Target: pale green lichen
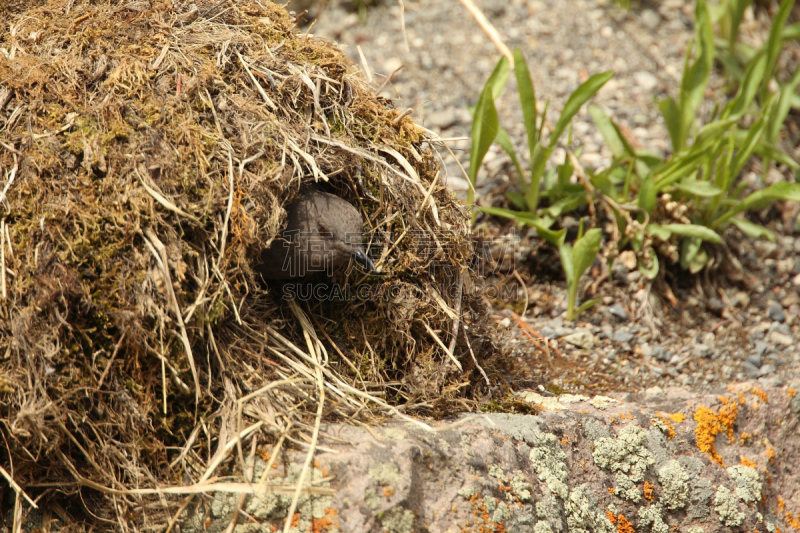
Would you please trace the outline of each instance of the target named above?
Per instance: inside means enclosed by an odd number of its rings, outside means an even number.
[[[544,521],[540,521],[534,526],[533,533],[553,533],[552,529],[548,522]]]
[[[728,526],[738,526],[742,524],[746,515],[738,510],[738,499],[726,486],[720,486],[716,492],[714,500],[714,506],[715,510],[719,515],[719,520]]]
[[[469,499],[480,490],[478,488],[472,485],[463,487],[457,491],[458,495],[466,499]]]
[[[547,518],[547,508],[543,501],[537,501],[535,506],[536,510],[536,516],[541,520],[543,520]]]
[[[385,512],[381,518],[381,525],[384,531],[388,533],[411,533],[414,528],[414,516],[411,510],[401,508],[393,508]]]
[[[567,516],[568,533],[616,533],[616,529],[611,523],[603,512],[598,510],[598,501],[595,495],[589,490],[588,485],[584,484],[578,487],[570,493],[568,498],[565,502],[565,508]]]
[[[639,426],[631,424],[620,430],[617,438],[600,438],[594,441],[594,449],[592,453],[595,462],[599,467],[614,472],[623,472],[634,482],[639,482],[643,480],[647,467],[653,464],[654,460],[652,455],[645,446],[647,439],[647,433]]]
[[[669,510],[674,510],[682,508],[687,504],[689,493],[689,476],[681,464],[675,460],[671,460],[658,470],[658,478],[662,488],[661,493],[660,502]]]
[[[651,533],[669,533],[669,526],[663,522],[661,505],[653,505],[649,507],[641,507],[638,512],[639,520],[639,527],[651,526]]]
[[[497,499],[490,495],[485,495],[483,499],[484,503],[487,513],[492,513],[497,507]]]
[[[698,526],[691,526],[687,531],[687,533],[704,533],[704,529],[702,527]]]
[[[762,484],[761,484],[758,472],[754,468],[743,465],[737,465],[727,468],[727,472],[736,484],[735,494],[743,501],[747,503],[755,502],[761,499]]]
[[[402,479],[397,465],[388,462],[386,463],[373,463],[370,467],[368,473],[371,478],[378,484],[384,486],[390,486],[394,484],[398,484]]]
[[[492,522],[497,523],[497,524],[506,522],[512,518],[512,513],[507,504],[503,502],[499,502],[497,506],[492,515]]]
[[[510,485],[513,493],[521,502],[525,502],[529,501],[532,495],[532,485],[527,480],[523,474],[519,473],[511,480]]]
[[[508,479],[501,467],[495,464],[489,465],[489,470],[488,472],[489,476],[504,482],[508,480]]]
[[[534,438],[536,442],[529,455],[532,465],[540,480],[545,482],[552,493],[563,499],[567,498],[569,491],[566,483],[568,476],[566,461],[566,455],[559,446],[559,439],[552,434],[535,431]]]
[[[377,510],[380,506],[381,502],[380,498],[377,494],[373,488],[367,488],[365,492],[364,500],[367,506],[372,510]]]
[[[402,440],[406,438],[408,434],[405,430],[398,428],[391,427],[384,430],[384,435],[389,438],[396,440]]]
[[[618,471],[615,476],[616,482],[615,494],[620,497],[631,501],[636,504],[641,501],[641,491],[631,479],[626,475]]]

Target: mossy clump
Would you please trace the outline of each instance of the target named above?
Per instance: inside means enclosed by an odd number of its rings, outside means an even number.
[[[0,461],[26,493],[56,495],[49,487],[62,487],[71,503],[106,522],[134,521],[148,497],[165,511],[144,529],[159,529],[179,497],[133,494],[124,491],[194,483],[211,475],[219,463],[211,460],[236,435],[259,442],[299,442],[297,432],[313,435],[321,420],[361,417],[402,404],[405,411],[435,415],[472,409],[486,391],[483,378],[474,381],[475,365],[495,353],[481,299],[469,290],[474,249],[467,214],[437,177],[438,167],[426,131],[373,91],[338,49],[324,41],[299,32],[281,5],[260,1],[94,0],[16,0],[0,9],[0,277]],[[380,275],[349,274],[350,298],[288,301],[279,287],[267,285],[253,272],[259,256],[283,229],[285,205],[310,185],[344,197],[363,213],[368,248],[380,267]]]

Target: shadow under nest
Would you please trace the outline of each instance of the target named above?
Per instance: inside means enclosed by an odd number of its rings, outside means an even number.
[[[281,6],[251,2],[140,2],[52,0],[17,6],[0,34],[0,176],[0,298],[0,462],[19,486],[10,499],[30,496],[71,502],[73,513],[91,510],[96,519],[123,523],[148,495],[127,490],[191,484],[210,479],[220,463],[232,468],[231,442],[256,438],[272,443],[281,436],[314,449],[321,422],[412,413],[435,416],[472,409],[488,390],[476,366],[479,361],[490,371],[497,350],[489,334],[484,303],[471,289],[473,249],[468,216],[438,179],[438,168],[427,132],[375,94],[339,50],[319,39],[299,33]],[[280,232],[286,205],[311,181],[358,206],[365,220],[365,241],[382,274],[341,280],[370,287],[367,293],[352,291],[350,299],[284,300],[280,287],[264,285],[251,269],[257,256]]]

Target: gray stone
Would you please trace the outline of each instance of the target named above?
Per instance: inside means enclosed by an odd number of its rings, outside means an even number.
[[[623,305],[618,303],[610,306],[608,308],[609,313],[613,316],[617,318],[625,321],[629,321],[629,317]]]
[[[758,354],[754,354],[747,357],[746,362],[750,363],[752,365],[757,368],[761,367],[763,363],[761,356]]]
[[[713,349],[709,346],[700,342],[699,344],[695,344],[692,348],[692,355],[696,357],[703,358],[710,357],[713,353]]]
[[[781,305],[775,302],[774,302],[769,305],[768,311],[768,315],[771,320],[783,323],[786,319],[784,311]]]
[[[564,337],[570,335],[576,331],[572,328],[562,327],[556,327],[555,330],[555,334],[556,338]]]
[[[649,9],[644,11],[641,15],[641,19],[644,25],[649,29],[654,30],[660,25],[662,20],[660,15],[655,11]]]
[[[627,343],[631,341],[634,337],[633,333],[623,330],[619,330],[613,333],[612,339],[614,342]]]
[[[587,349],[591,348],[594,344],[594,338],[592,334],[588,331],[584,330],[580,330],[568,335],[564,336],[563,339],[564,341],[577,347]]]
[[[768,347],[767,343],[766,343],[762,341],[757,341],[755,344],[755,351],[758,355],[762,355],[767,351]]]
[[[768,375],[775,372],[777,369],[775,365],[771,364],[764,364],[759,370],[759,377],[762,376]]]
[[[650,91],[656,87],[658,83],[658,78],[650,72],[644,71],[640,71],[633,74],[633,77],[639,87],[640,87],[646,91]]]
[[[454,108],[434,112],[427,115],[424,120],[425,127],[435,127],[441,129],[446,129],[459,123],[459,118]]]
[[[747,377],[751,379],[757,379],[760,375],[760,368],[755,366],[751,363],[746,361],[742,366],[742,370]]]
[[[540,330],[541,335],[546,338],[553,339],[551,338],[556,338],[556,333],[554,329],[548,326],[543,326]]]

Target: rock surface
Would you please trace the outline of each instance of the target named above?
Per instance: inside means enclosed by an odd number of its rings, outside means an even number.
[[[699,396],[686,390],[653,388],[641,395],[627,395],[616,398],[563,395],[546,397],[529,391],[519,396],[542,411],[537,415],[505,414],[473,415],[433,426],[433,432],[398,421],[371,429],[339,425],[324,426],[326,450],[315,455],[312,478],[318,490],[333,489],[333,495],[301,496],[291,531],[396,532],[483,532],[487,531],[582,532],[679,531],[685,532],[762,531],[773,532],[800,524],[800,485],[798,416],[800,412],[799,382],[792,387],[769,387],[757,382],[733,384],[719,395]],[[246,500],[236,532],[281,530],[292,495],[266,495]],[[222,531],[228,527],[237,496],[216,492],[209,503],[182,516],[183,532]],[[267,484],[285,484],[297,478],[306,454],[294,451],[276,463]],[[265,465],[257,459],[254,480],[260,477]]]

